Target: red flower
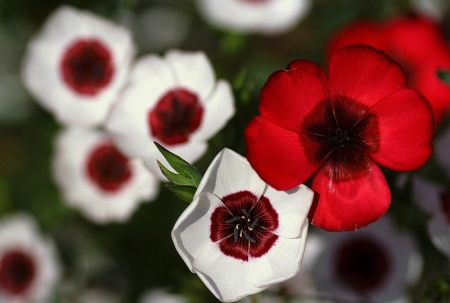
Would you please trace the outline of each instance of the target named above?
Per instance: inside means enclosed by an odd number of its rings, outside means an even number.
[[[272,74],[262,89],[259,108],[261,115],[253,119],[245,131],[248,160],[264,181],[279,190],[286,190],[304,182],[314,174],[311,188],[319,194],[308,215],[313,224],[326,230],[334,231],[355,230],[379,219],[389,208],[391,197],[389,187],[377,163],[395,170],[414,170],[423,165],[432,153],[432,139],[434,132],[434,125],[430,106],[420,93],[413,89],[407,89],[405,75],[401,68],[383,53],[367,46],[358,45],[342,48],[333,55],[330,61],[328,79],[319,65],[305,60],[296,61],[290,64],[287,70],[281,70]]]
[[[369,21],[363,21],[354,23],[340,31],[332,38],[327,52],[331,54],[341,47],[356,44],[365,44],[384,51],[401,64],[407,74],[408,86],[419,90],[428,100],[432,107],[436,123],[441,122],[445,114],[450,112],[450,87],[440,80],[436,72],[441,69],[450,70],[450,49],[439,27],[434,21],[421,17],[400,17],[381,24]]]

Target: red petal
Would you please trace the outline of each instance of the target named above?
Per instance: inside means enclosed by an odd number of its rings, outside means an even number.
[[[429,158],[433,152],[432,141],[434,134],[434,128],[433,115],[429,104],[418,91],[411,89],[406,89],[395,93],[385,98],[369,109],[368,114],[372,114],[378,119],[379,141],[379,150],[371,155],[372,159],[382,165],[395,170],[413,170],[418,168],[424,164]]]
[[[386,42],[385,32],[385,28],[382,24],[378,24],[374,22],[368,21],[360,21],[353,23],[349,26],[342,29],[333,36],[329,45],[327,49],[327,58],[331,58],[334,52],[343,47],[355,44],[359,44],[368,45],[380,50],[382,50]]]
[[[318,102],[328,98],[326,77],[321,67],[317,64],[304,60],[300,60],[291,63],[288,67],[289,70],[281,70],[276,72],[271,75],[261,91],[259,110],[262,116],[271,122],[288,130],[299,131],[304,118]]]
[[[354,45],[346,47],[340,49],[332,56],[329,67],[329,83],[330,97],[342,95],[362,103],[370,107],[384,97],[398,90],[406,87],[406,80],[405,75],[402,69],[396,62],[391,60],[382,51],[377,51],[371,47],[360,45]]]
[[[262,116],[257,116],[250,122],[245,131],[245,141],[247,149],[247,158],[251,165],[263,180],[273,187],[279,190],[288,190],[304,182],[317,170],[321,163],[314,163],[309,161],[305,154],[299,134],[285,129],[270,122]]]
[[[344,181],[335,182],[329,178],[329,174],[327,170],[321,169],[319,173],[314,177],[312,189],[319,194],[319,199],[314,201],[309,214],[309,218],[312,224],[325,230],[332,231],[352,231],[368,225],[382,217],[389,207],[391,199],[390,190],[383,174],[377,165],[373,162],[367,174],[358,178]]]

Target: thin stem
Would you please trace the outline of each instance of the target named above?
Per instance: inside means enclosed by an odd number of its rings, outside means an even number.
[[[255,294],[251,295],[251,302],[253,303],[257,303],[259,302],[259,298],[258,294]]]

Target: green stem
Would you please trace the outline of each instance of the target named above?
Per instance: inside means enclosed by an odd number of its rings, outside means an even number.
[[[259,302],[259,298],[258,294],[255,294],[251,295],[251,302],[253,303],[257,303]]]

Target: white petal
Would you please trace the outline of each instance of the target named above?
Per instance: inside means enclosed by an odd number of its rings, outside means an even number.
[[[66,6],[62,6],[52,14],[42,28],[33,38],[30,42],[22,66],[22,75],[25,85],[41,104],[48,110],[54,113],[58,121],[64,124],[91,126],[100,124],[104,121],[112,104],[115,100],[118,92],[125,83],[130,63],[135,51],[129,32],[122,27],[116,25],[105,19],[95,16],[91,13]],[[93,38],[98,40],[111,52],[114,66],[114,73],[110,83],[94,96],[85,96],[73,91],[64,83],[60,71],[60,64],[61,58],[69,45],[78,39],[86,38]]]
[[[298,238],[303,231],[302,227],[304,222],[308,215],[311,204],[315,193],[303,184],[288,191],[279,191],[269,186],[267,188],[263,195],[268,198],[278,215],[279,226],[274,233],[286,238]]]
[[[176,85],[185,88],[197,94],[201,101],[206,99],[213,89],[215,81],[215,74],[210,62],[203,52],[183,52],[176,50],[171,50],[166,53],[165,57],[172,67],[176,77]]]
[[[208,98],[204,107],[203,117],[198,130],[192,134],[192,140],[200,140],[205,141],[209,139],[225,126],[229,119],[233,117],[235,113],[234,100],[231,87],[227,81],[219,80],[212,94]]]
[[[260,3],[246,3],[245,1],[235,0],[222,1],[220,0],[198,0],[200,11],[205,19],[211,23],[230,30],[246,33],[251,33],[274,34],[283,32],[288,30],[295,26],[298,21],[306,14],[308,13],[311,6],[311,0],[273,0]]]
[[[266,182],[262,181],[255,171],[251,167],[246,159],[233,151],[225,148],[217,155],[208,168],[200,183],[195,195],[197,195],[203,191],[212,193],[221,198],[230,194],[246,190],[251,192],[259,198],[267,187]]]
[[[441,211],[441,199],[440,195],[445,189],[444,187],[437,184],[429,181],[419,176],[414,176],[412,180],[413,184],[413,198],[414,202],[418,205],[425,211],[429,213],[435,213]]]
[[[59,133],[55,145],[55,152],[52,166],[52,170],[55,181],[60,188],[65,202],[72,206],[81,210],[86,217],[98,223],[104,223],[112,221],[116,221],[123,222],[129,218],[140,202],[153,199],[158,192],[158,184],[154,176],[144,168],[143,164],[138,159],[130,161],[131,177],[120,189],[114,192],[108,192],[103,190],[93,183],[87,175],[85,166],[91,151],[94,147],[110,138],[102,132],[73,128],[69,128]]]
[[[250,264],[247,262],[229,257],[223,254],[218,246],[218,242],[215,242],[206,247],[194,261],[193,265],[194,269],[205,284],[214,295],[222,302],[234,302],[244,297],[261,291],[265,289],[265,287],[255,287],[251,281]]]
[[[250,259],[251,278],[253,283],[256,287],[268,287],[269,285],[284,281],[296,275],[300,269],[301,262],[305,246],[308,227],[308,221],[307,219],[303,221],[300,238],[289,239],[281,237],[279,237],[275,243],[266,254],[260,257]]]
[[[183,297],[178,295],[170,294],[165,291],[159,290],[153,290],[145,293],[139,301],[139,303],[186,303],[189,301]]]
[[[115,142],[121,151],[131,157],[146,158],[155,148],[153,141],[156,140],[152,137],[148,122],[148,112],[152,110],[162,96],[175,86],[174,76],[166,62],[156,55],[149,55],[140,59],[136,64],[130,76],[130,83],[119,98],[118,102],[114,105],[106,122],[105,127],[113,137]]]
[[[213,243],[210,238],[211,222],[211,216],[215,209],[219,207],[224,206],[221,200],[209,193],[204,192],[197,196],[181,215],[177,221],[172,231],[172,239],[178,252],[191,271],[195,271],[193,264],[195,258],[212,243]]]
[[[428,224],[428,231],[432,242],[438,250],[450,258],[450,225],[447,220],[445,216],[441,213],[436,213]]]

